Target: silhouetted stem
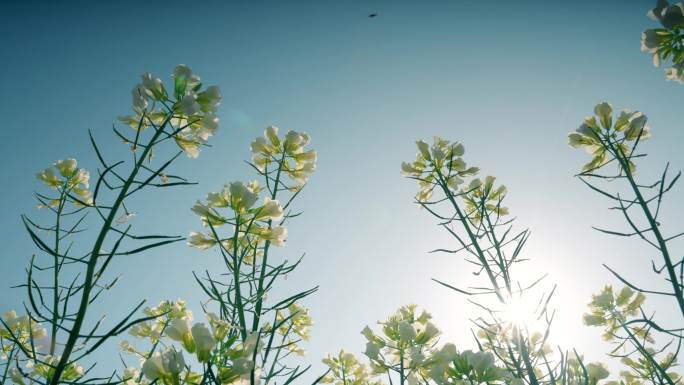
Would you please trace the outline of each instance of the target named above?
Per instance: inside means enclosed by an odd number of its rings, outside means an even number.
[[[56,385],[60,383],[61,376],[69,363],[70,357],[77,342],[79,337],[91,298],[90,297],[93,286],[93,280],[98,259],[101,254],[101,250],[107,235],[116,217],[118,210],[122,204],[140,169],[143,163],[147,158],[152,147],[148,145],[143,150],[128,178],[123,185],[100,230],[90,254],[85,275],[81,299],[77,313],[59,362],[55,367],[53,376],[50,379],[49,385]],[[154,143],[163,131],[163,128],[168,122],[169,117],[154,134],[149,143]]]
[[[630,170],[627,158],[621,148],[614,146],[612,142],[608,138],[607,142],[610,148],[614,153],[620,164],[642,210],[658,243],[658,247],[662,255],[673,291],[682,315],[684,318],[684,298],[682,295],[682,290],[673,264],[668,249],[667,244],[661,233],[657,222],[653,216],[647,202],[645,200]]]
[[[481,248],[475,235],[472,231],[464,215],[450,190],[446,181],[440,170],[436,166],[436,172],[439,180],[439,184],[448,200],[449,200],[457,214],[471,242],[477,253],[479,259],[488,276],[494,291],[501,303],[506,303],[501,293],[496,279],[487,262],[485,254]]]

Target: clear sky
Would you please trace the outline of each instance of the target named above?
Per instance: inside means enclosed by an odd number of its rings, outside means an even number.
[[[667,81],[639,49],[641,31],[654,25],[644,14],[653,5],[647,1],[211,1],[195,2],[3,2],[0,9],[2,141],[4,186],[0,203],[2,236],[0,309],[18,308],[25,293],[7,288],[19,283],[34,247],[21,226],[20,213],[36,214],[32,192],[41,188],[33,175],[59,158],[76,157],[86,169],[97,167],[85,133],[90,129],[113,154],[122,149],[109,130],[116,117],[130,112],[130,90],[146,70],[167,81],[176,63],[186,63],[209,84],[218,84],[223,92],[220,131],[197,160],[182,159],[177,169],[201,184],[165,193],[162,199],[137,201],[135,227],[182,235],[201,226],[189,209],[195,200],[229,181],[250,178],[250,169],[241,161],[249,157],[249,142],[269,125],[309,132],[319,155],[318,169],[298,204],[306,214],[290,224],[288,246],[278,252],[291,259],[307,252],[299,273],[289,276],[282,291],[320,284],[320,291],[307,301],[315,321],[307,359],[319,370],[322,355],[342,349],[358,352],[365,346],[360,330],[410,302],[429,309],[445,333],[442,341],[454,341],[463,349],[472,347],[468,319],[477,313],[464,299],[429,281],[433,277],[464,286],[474,282],[470,267],[457,257],[426,254],[433,248],[454,245],[427,214],[411,203],[417,186],[399,175],[400,162],[415,157],[414,141],[438,135],[465,143],[467,160],[509,187],[508,204],[520,227],[533,230],[525,254],[532,259],[522,272],[526,277],[549,272],[549,284],[557,283],[558,323],[553,337],[565,347],[575,346],[593,360],[609,349],[599,338],[599,331],[582,326],[581,315],[591,295],[613,279],[600,263],[616,266],[630,278],[657,286],[650,269],[649,252],[637,240],[625,241],[593,232],[589,225],[622,226],[620,218],[606,210],[607,203],[573,177],[588,156],[567,146],[566,133],[575,129],[598,101],[609,100],[615,109],[636,108],[648,115],[654,138],[643,147],[652,154],[641,175],[653,177],[668,160],[676,170],[684,167],[683,86]],[[142,298],[151,300],[186,298],[196,311],[202,296],[190,272],[218,268],[216,255],[179,244],[118,261],[111,269],[123,273],[123,279],[96,310],[119,314]],[[684,228],[682,187],[672,192],[663,225],[671,233]],[[115,347],[109,346],[98,356],[102,365],[115,360]],[[650,307],[666,318],[671,308],[666,302]]]

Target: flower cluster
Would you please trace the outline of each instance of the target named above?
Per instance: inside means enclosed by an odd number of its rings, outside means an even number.
[[[607,286],[598,294],[592,296],[592,300],[589,305],[590,313],[584,314],[583,319],[585,324],[591,326],[604,326],[606,330],[603,336],[607,340],[612,340],[615,336],[616,331],[618,331],[628,318],[638,315],[646,297],[641,293],[637,293],[628,287],[625,287],[616,294],[611,286]],[[636,328],[631,331],[643,338],[650,339],[646,329]]]
[[[62,357],[58,356],[48,355],[38,361],[34,360],[29,360],[26,364],[27,371],[23,373],[16,368],[9,369],[9,373],[13,382],[18,385],[28,385],[41,382],[33,381],[37,376],[45,380],[50,380],[53,376],[55,371],[55,367]],[[76,363],[69,363],[63,372],[61,378],[66,382],[78,380],[83,376],[85,372],[84,368]]]
[[[208,329],[204,323],[197,323],[191,325],[192,318],[187,317],[183,317],[174,319],[166,330],[166,335],[171,339],[180,342],[188,353],[196,353],[199,362],[207,362],[213,349],[216,345],[215,335]]]
[[[465,202],[466,214],[472,223],[479,224],[484,215],[488,215],[493,214],[497,216],[509,215],[508,208],[501,206],[501,202],[505,197],[507,190],[505,186],[501,185],[495,188],[494,185],[495,177],[491,176],[487,176],[483,181],[478,178],[473,179],[464,190],[463,198]]]
[[[584,358],[580,357],[580,359],[574,358],[567,358],[566,368],[567,384],[572,385],[579,385],[583,384],[590,385],[596,385],[599,381],[607,378],[610,374],[606,367],[601,363],[597,362],[585,364],[582,362]]]
[[[636,321],[635,318],[644,313],[641,308],[645,300],[644,294],[633,290],[627,286],[616,292],[611,286],[606,286],[600,293],[592,296],[592,300],[589,304],[590,313],[584,314],[583,319],[585,324],[589,326],[599,326],[604,328],[603,339],[610,341],[614,341],[618,348],[624,346],[627,334],[638,341],[642,348],[637,350],[634,355],[623,355],[620,361],[632,371],[623,371],[619,374],[622,378],[622,382],[612,381],[605,385],[617,385],[621,383],[632,384],[640,384],[662,376],[663,372],[670,370],[676,366],[676,354],[671,352],[664,354],[662,358],[656,357],[662,352],[651,347],[655,340],[651,334],[652,326]],[[675,372],[665,372],[676,384],[681,375]],[[657,367],[653,364],[657,361]],[[607,377],[607,373],[603,378]]]
[[[185,368],[186,364],[182,352],[178,351],[173,348],[168,348],[161,352],[156,352],[149,358],[145,360],[142,366],[142,371],[146,378],[151,381],[156,381],[168,385],[181,384],[180,377]]]
[[[519,380],[514,379],[507,371],[496,366],[494,355],[489,352],[475,352],[468,350],[459,353],[453,344],[446,344],[440,349],[435,351],[429,359],[429,376],[438,384],[476,384],[485,383],[489,384],[507,379],[506,383],[523,385]]]
[[[165,329],[177,319],[192,319],[192,312],[186,306],[185,300],[180,300],[174,301],[161,301],[157,307],[148,307],[144,309],[145,315],[153,319],[149,321],[139,322],[132,326],[129,330],[130,334],[138,338],[148,339],[153,343],[158,343]]]
[[[375,334],[368,326],[363,329],[362,333],[367,340],[365,355],[370,359],[373,370],[377,373],[384,373],[389,369],[396,370],[398,365],[409,371],[408,377],[417,376],[419,371],[423,368],[430,350],[436,343],[440,332],[434,324],[430,322],[431,315],[425,311],[418,313],[416,305],[408,305],[401,308],[384,322],[379,322],[382,327],[382,335]]]
[[[284,246],[287,235],[287,229],[282,226],[271,226],[271,221],[283,219],[283,209],[279,201],[265,197],[261,205],[256,206],[261,188],[257,182],[246,183],[240,182],[227,183],[221,191],[207,194],[206,203],[198,202],[190,209],[200,217],[204,226],[211,227],[208,233],[191,232],[188,243],[192,246],[204,250],[212,247],[220,242],[225,249],[230,251],[235,247],[242,245],[254,247],[261,241],[268,242],[276,246]],[[227,224],[233,226],[235,232],[226,238],[221,238],[214,229]],[[228,214],[224,215],[218,210],[228,208]]]
[[[304,149],[310,142],[309,134],[289,130],[283,138],[278,136],[278,127],[269,126],[262,137],[257,137],[251,144],[253,166],[263,175],[276,174],[273,184],[283,183],[277,178],[284,173],[297,184],[289,188],[296,189],[304,185],[316,169],[317,151]]]
[[[221,99],[221,94],[218,86],[210,86],[203,90],[200,78],[192,72],[190,68],[184,65],[178,65],[175,69],[173,75],[173,96],[170,96],[161,80],[148,73],[142,74],[142,82],[136,85],[132,91],[132,100],[134,115],[119,117],[120,121],[129,125],[136,130],[142,130],[151,126],[158,130],[169,124],[171,125],[170,135],[174,138],[178,146],[191,158],[196,158],[199,154],[200,146],[205,144],[218,128],[219,119],[215,114]]]
[[[0,359],[5,359],[10,351],[14,349],[15,345],[19,345],[22,349],[31,350],[31,346],[37,346],[37,341],[47,337],[47,330],[34,320],[27,315],[20,316],[14,311],[8,311],[0,320]]]
[[[228,365],[222,365],[219,369],[219,378],[222,384],[246,385],[251,383],[251,375],[254,371],[255,384],[260,384],[261,368],[257,367],[253,359],[263,349],[264,345],[259,337],[259,333],[248,333],[246,338],[239,344],[223,353],[224,357],[232,362]]]
[[[621,359],[621,363],[628,367],[632,371],[620,371],[621,381],[611,381],[606,383],[606,385],[620,385],[624,384],[635,385],[651,382],[653,378],[658,378],[662,376],[661,370],[667,371],[673,369],[678,366],[675,353],[670,352],[666,354],[660,360],[655,357],[657,353],[652,347],[645,350],[652,356],[649,358],[641,355],[634,359],[628,356]],[[666,372],[668,377],[676,384],[681,383],[681,375],[674,370]],[[655,360],[660,368],[656,368],[651,359]]]
[[[616,158],[623,158],[628,164],[628,170],[631,174],[637,168],[629,158],[636,142],[647,139],[651,136],[650,128],[646,125],[647,117],[639,111],[624,110],[614,118],[612,106],[605,101],[596,105],[594,109],[595,116],[587,117],[576,131],[568,135],[569,143],[573,148],[582,148],[592,155],[592,160],[583,166],[583,171],[590,172],[601,167],[611,160],[610,155]]]
[[[380,385],[381,381],[374,380],[368,370],[367,366],[359,362],[357,358],[352,354],[342,350],[335,356],[329,355],[321,361],[330,369],[328,374],[322,378],[321,382],[336,385]]]
[[[300,305],[293,303],[288,306],[287,313],[281,310],[277,311],[276,321],[278,326],[278,332],[286,339],[284,343],[287,344],[289,351],[299,355],[304,355],[304,351],[297,343],[301,341],[308,341],[310,337],[310,328],[314,324],[308,309]],[[292,339],[292,332],[297,337]]]
[[[648,29],[643,32],[641,38],[641,50],[652,55],[654,66],[660,66],[663,60],[672,60],[672,66],[665,71],[666,79],[676,81],[684,85],[684,33],[684,6],[681,2],[671,5],[665,0],[658,0],[656,7],[648,12],[648,16],[661,24],[662,28]]]
[[[44,206],[53,207],[58,206],[62,199],[67,199],[77,206],[89,206],[93,204],[92,192],[88,191],[90,175],[88,171],[82,168],[77,168],[77,161],[74,159],[67,159],[63,160],[59,160],[50,167],[36,174],[37,178],[47,186],[60,192],[61,197],[47,200],[44,202]]]
[[[463,145],[457,142],[452,143],[444,139],[438,137],[434,137],[433,145],[429,146],[426,142],[420,140],[416,142],[419,151],[416,156],[416,160],[412,162],[403,162],[401,168],[403,174],[419,181],[420,189],[415,198],[421,202],[428,201],[432,196],[435,187],[441,184],[445,185],[454,190],[458,189],[460,185],[464,183],[464,178],[476,175],[479,170],[477,167],[468,167],[462,158],[465,150]]]
[[[198,362],[208,364],[220,362],[218,376],[223,384],[249,383],[250,376],[255,367],[253,359],[256,351],[264,347],[257,333],[251,333],[240,343],[236,344],[236,335],[231,333],[233,326],[212,312],[206,314],[210,328],[201,322],[193,324],[191,311],[186,308],[184,300],[173,301],[162,301],[157,307],[145,309],[145,314],[155,319],[136,324],[131,330],[131,334],[137,337],[150,340],[153,347],[159,345],[167,347],[162,351],[141,352],[126,341],[122,342],[121,346],[124,351],[139,356],[142,363],[141,372],[134,368],[127,368],[122,378],[127,385],[135,385],[157,381],[166,385],[175,385],[181,383],[199,383],[202,375],[191,370],[184,357],[184,353],[194,354]],[[180,347],[173,346],[168,340],[179,343]],[[143,374],[147,381],[139,381]]]

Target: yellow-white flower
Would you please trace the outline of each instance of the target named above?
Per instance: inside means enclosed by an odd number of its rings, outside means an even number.
[[[190,319],[184,317],[174,319],[165,331],[167,336],[173,340],[185,343],[186,342],[192,342],[192,335],[190,329]]]
[[[148,97],[147,90],[142,84],[138,84],[133,88],[131,92],[133,109],[137,114],[142,115],[146,109],[148,105]]]
[[[259,233],[259,236],[266,241],[270,241],[272,245],[277,246],[284,246],[286,241],[287,235],[287,229],[282,226],[275,226],[271,228],[262,229]]]
[[[610,129],[612,125],[612,107],[610,103],[606,102],[603,102],[596,105],[594,109],[594,112],[597,117],[599,117],[599,120],[604,129]]]
[[[196,99],[196,96],[193,94],[185,94],[180,101],[180,106],[182,113],[189,116],[198,113],[200,110],[200,106]]]
[[[222,341],[225,337],[231,328],[231,324],[227,321],[222,319],[217,315],[213,313],[207,313],[207,318],[212,329],[212,332],[215,340]]]
[[[37,178],[43,182],[43,183],[49,187],[54,188],[61,186],[62,182],[60,178],[56,175],[54,170],[52,167],[44,170],[36,174]]]
[[[148,359],[144,361],[142,368],[143,373],[149,380],[153,381],[159,379],[176,379],[185,366],[185,362],[182,353],[171,348],[162,352],[158,352]]]
[[[147,72],[142,75],[142,85],[146,90],[149,96],[158,101],[166,100],[166,91],[163,83],[160,79]]]
[[[71,158],[64,160],[58,160],[55,164],[55,166],[62,176],[66,178],[71,178],[77,170],[77,161]]]
[[[214,85],[215,86],[210,86],[203,92],[198,93],[197,97],[197,101],[200,105],[203,112],[214,113],[221,100],[222,96],[219,87]]]
[[[411,342],[415,338],[417,334],[413,326],[406,320],[401,320],[398,325],[398,330],[401,341],[407,343]]]
[[[257,194],[249,190],[245,184],[241,182],[231,182],[228,189],[230,196],[229,200],[230,205],[236,213],[241,214],[245,212],[252,207],[258,198]]]
[[[209,224],[215,227],[217,227],[227,223],[227,219],[223,217],[214,209],[203,204],[198,200],[195,205],[191,209],[192,212],[199,216],[202,220],[203,224],[207,225]]]
[[[197,357],[200,362],[206,362],[209,360],[211,352],[216,345],[216,340],[215,342],[214,337],[207,327],[202,323],[197,323],[191,328],[192,338],[194,339]]]
[[[205,250],[210,248],[217,244],[217,241],[212,237],[199,232],[191,232],[187,242],[189,246],[195,247],[201,250]]]
[[[278,200],[273,200],[269,197],[265,197],[263,206],[257,210],[256,217],[257,220],[265,221],[272,220],[280,220],[283,215],[283,209]]]

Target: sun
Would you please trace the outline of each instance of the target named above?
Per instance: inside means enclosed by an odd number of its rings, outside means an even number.
[[[534,299],[528,292],[523,295],[515,294],[509,297],[497,315],[501,322],[514,326],[527,329],[540,326],[540,313],[542,310],[539,301]]]

